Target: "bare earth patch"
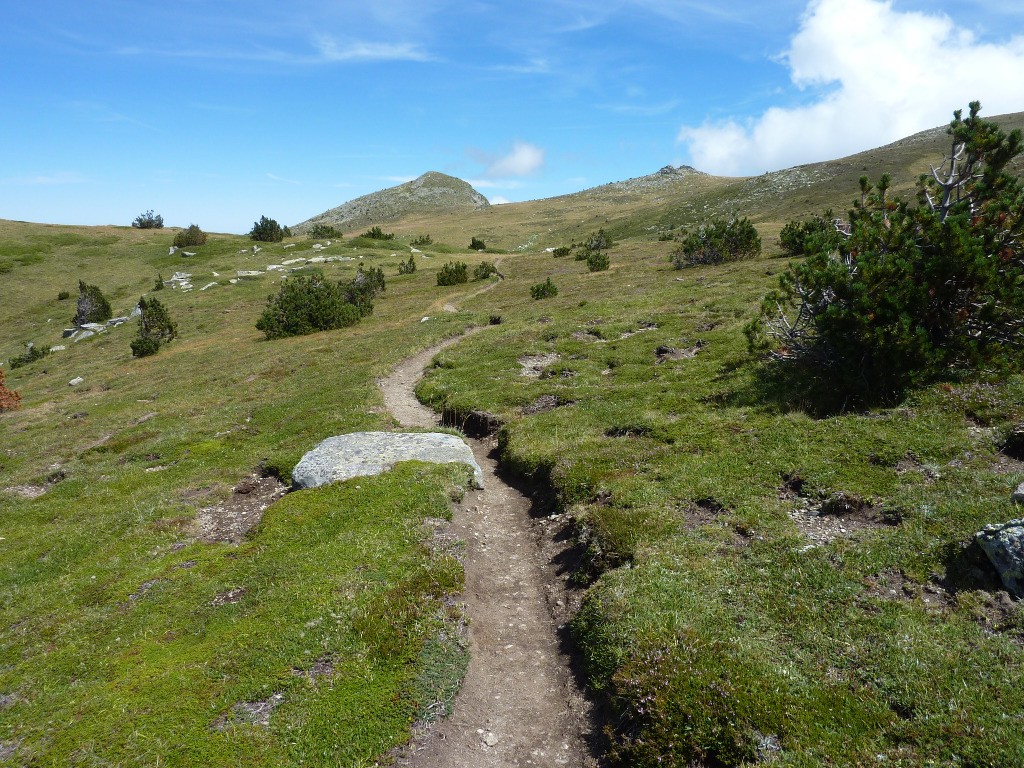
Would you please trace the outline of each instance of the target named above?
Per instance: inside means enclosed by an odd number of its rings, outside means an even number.
[[[217,504],[200,509],[197,518],[198,538],[205,543],[240,543],[248,532],[259,523],[265,510],[275,501],[287,492],[287,488],[275,477],[261,477],[254,475],[239,483],[233,490],[229,498]]]
[[[3,488],[4,492],[29,500],[37,498],[45,494],[48,489],[47,486],[26,484]]]
[[[217,719],[212,726],[213,730],[223,731],[233,726],[242,724],[263,727],[269,727],[272,712],[285,700],[283,694],[275,693],[266,700],[249,702],[241,702],[233,706],[230,711]]]
[[[547,354],[525,355],[519,358],[518,361],[522,369],[519,375],[534,378],[540,378],[545,369],[559,360],[560,356],[554,353]]]

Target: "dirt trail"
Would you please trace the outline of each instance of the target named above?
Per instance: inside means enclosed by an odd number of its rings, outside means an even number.
[[[468,615],[471,661],[452,716],[417,733],[395,763],[410,768],[494,768],[510,766],[565,766],[579,768],[595,765],[588,747],[590,715],[588,704],[574,683],[567,656],[561,652],[553,606],[565,603],[556,569],[538,544],[540,532],[530,514],[531,501],[498,477],[494,441],[467,439],[484,473],[484,490],[471,490],[453,512],[453,532],[467,542],[465,566],[466,586],[463,597]],[[405,360],[380,384],[387,407],[404,426],[436,427],[438,415],[417,401],[412,389],[435,354],[465,338],[458,336]]]

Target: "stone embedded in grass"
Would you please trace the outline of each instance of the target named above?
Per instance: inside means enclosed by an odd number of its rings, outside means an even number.
[[[358,432],[328,438],[306,453],[292,471],[293,484],[301,490],[362,476],[382,474],[399,462],[414,460],[435,463],[466,463],[473,469],[475,486],[483,488],[483,474],[468,445],[458,436],[442,433]]]
[[[975,539],[995,567],[1003,583],[1009,591],[1019,598],[1024,597],[1024,519],[1017,519],[998,524],[989,525],[975,535]],[[1024,484],[1017,490],[1024,491]]]
[[[1019,504],[1024,504],[1024,483],[1021,483],[1011,495],[1011,502]]]

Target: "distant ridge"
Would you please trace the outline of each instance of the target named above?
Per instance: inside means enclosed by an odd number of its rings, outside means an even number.
[[[297,234],[302,234],[315,224],[327,224],[346,231],[392,222],[411,214],[467,213],[491,208],[488,200],[468,183],[452,176],[432,171],[424,174],[412,181],[360,197],[328,210],[292,227]]]

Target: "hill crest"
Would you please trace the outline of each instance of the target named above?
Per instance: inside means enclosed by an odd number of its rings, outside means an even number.
[[[439,172],[430,171],[411,181],[360,197],[328,210],[292,227],[297,234],[302,234],[315,224],[327,224],[343,230],[351,230],[395,221],[411,214],[466,213],[491,208],[488,199],[465,181]]]

